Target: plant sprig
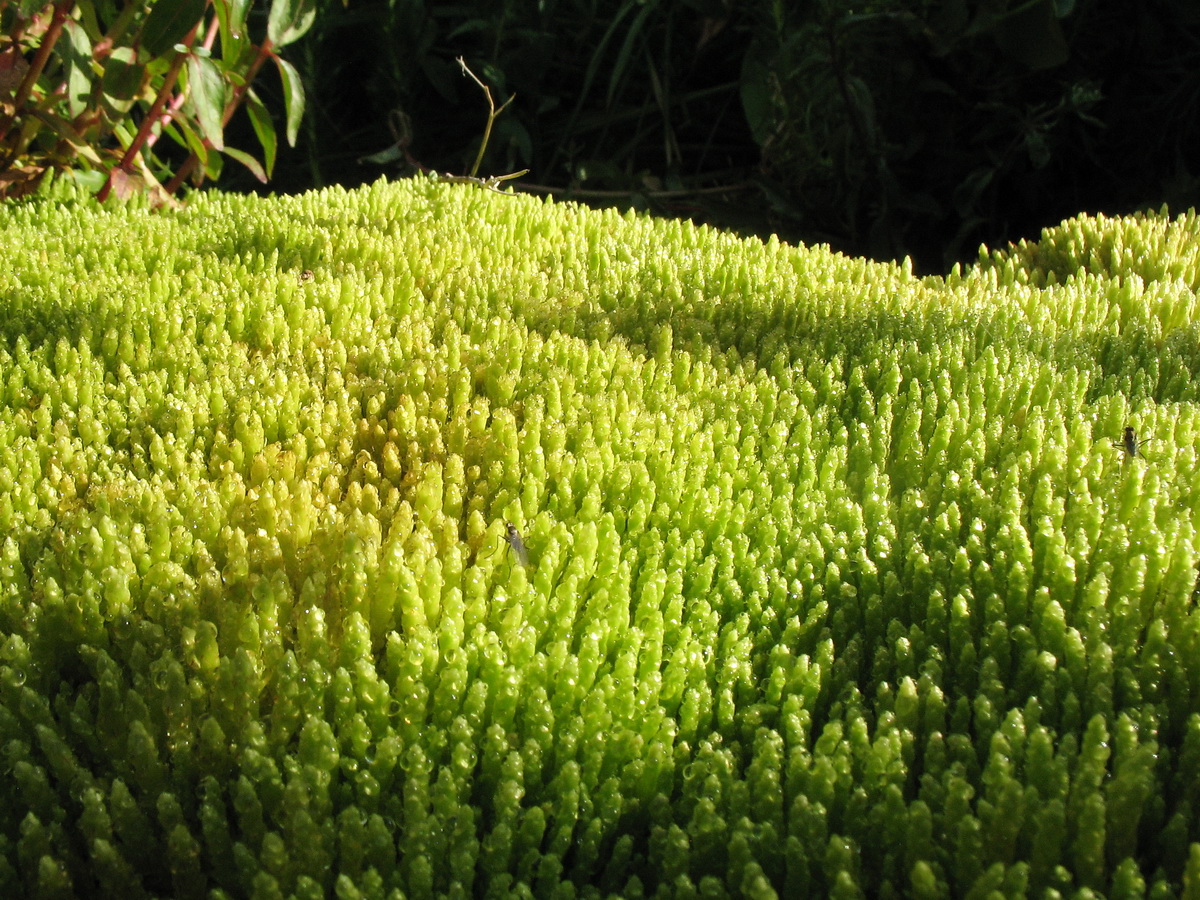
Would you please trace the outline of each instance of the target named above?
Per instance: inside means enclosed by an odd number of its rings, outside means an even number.
[[[108,5],[92,0],[34,0],[21,4],[0,3],[0,200],[34,192],[48,172],[65,169],[103,201],[112,192],[122,196],[145,192],[155,205],[166,204],[190,176],[195,184],[220,174],[225,156],[245,165],[260,182],[268,179],[275,163],[277,140],[271,116],[250,85],[268,59],[279,67],[286,106],[286,139],[294,146],[305,97],[299,74],[278,52],[305,34],[314,20],[317,0],[269,0],[265,33],[252,40],[248,25],[251,0],[158,0],[153,4],[127,0]],[[262,160],[225,143],[224,130],[235,111],[244,104],[262,148]],[[167,135],[189,153],[177,167],[153,151],[160,136]]]
[[[489,106],[489,114],[477,156],[468,175],[455,175],[450,173],[438,174],[439,181],[450,183],[470,183],[498,193],[506,193],[500,190],[500,185],[528,174],[528,168],[508,174],[484,177],[478,177],[477,173],[484,157],[494,122],[516,97],[515,92],[497,109],[489,87],[475,75],[466,63],[464,58],[460,56],[457,60],[464,74],[470,77],[483,90]]]

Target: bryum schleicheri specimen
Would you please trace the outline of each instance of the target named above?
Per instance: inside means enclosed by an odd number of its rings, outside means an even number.
[[[986,896],[1165,896],[1200,885],[1200,640],[1194,596],[1200,502],[1195,217],[1079,218],[941,279],[810,248],[421,179],[272,199],[201,194],[172,217],[60,197],[0,210],[6,250],[0,280],[0,886],[22,896]],[[1156,440],[1151,460],[1113,447],[1129,427]]]

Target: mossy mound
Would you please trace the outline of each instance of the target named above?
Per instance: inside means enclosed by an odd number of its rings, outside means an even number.
[[[270,200],[205,193],[174,215],[46,199],[0,212],[0,753],[0,888],[24,897],[267,897],[1167,896],[1200,889],[1200,621],[1195,608],[1200,539],[1200,350],[1195,217],[1082,218],[941,279],[831,253],[422,179]],[[527,566],[510,547],[510,521],[528,549]]]

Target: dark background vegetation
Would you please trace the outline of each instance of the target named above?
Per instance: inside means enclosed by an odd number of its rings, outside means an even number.
[[[999,247],[1078,212],[1122,213],[1167,203],[1176,211],[1197,204],[1200,183],[1200,3],[1190,0],[481,0],[457,3],[408,0],[333,0],[322,7],[315,26],[288,54],[308,86],[308,110],[296,149],[282,153],[269,190],[295,191],[334,183],[348,186],[427,169],[465,174],[473,162],[486,121],[487,101],[454,61],[460,54],[491,87],[497,102],[517,96],[496,123],[480,174],[501,174],[529,167],[520,188],[594,203],[627,205],[793,241],[826,242],[848,253],[888,259],[911,255],[921,271],[943,271],[955,261],[973,259],[981,243]],[[229,167],[224,188],[257,188]],[[279,87],[266,79],[259,92],[280,107]]]

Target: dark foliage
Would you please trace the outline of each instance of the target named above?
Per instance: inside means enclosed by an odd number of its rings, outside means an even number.
[[[460,54],[493,87],[498,103],[515,92],[517,99],[497,122],[482,172],[531,168],[522,188],[599,203],[627,204],[753,232],[832,244],[848,252],[886,258],[910,255],[927,271],[973,257],[978,244],[1003,245],[1081,210],[1117,213],[1167,202],[1176,207],[1193,205],[1200,190],[1196,115],[1200,91],[1200,9],[1190,0],[1118,4],[1093,0],[829,0],[801,4],[748,0],[559,0],[445,3],[367,0],[327,6],[298,54],[313,108],[298,150],[282,160],[272,189],[294,190],[334,182],[347,186],[420,169],[465,172],[474,158],[487,113],[481,97],[454,60]]]

